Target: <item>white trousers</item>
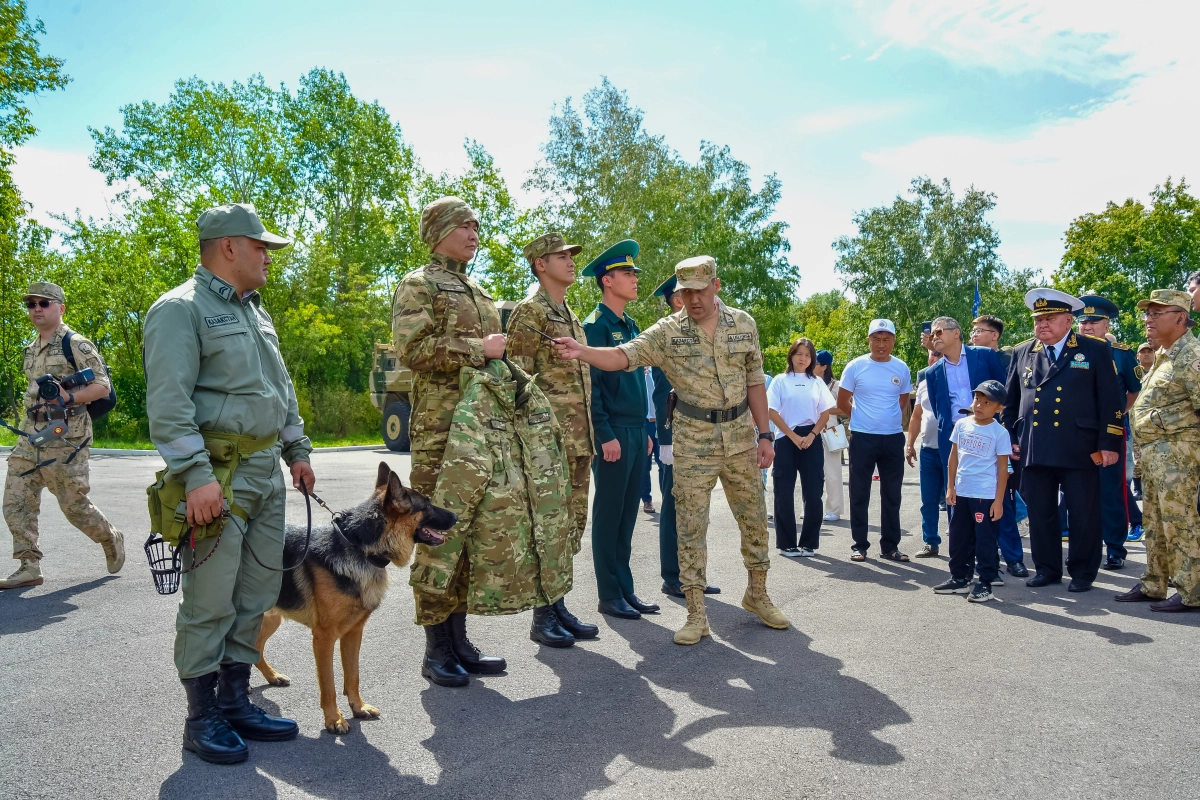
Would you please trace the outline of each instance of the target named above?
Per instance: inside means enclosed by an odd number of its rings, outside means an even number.
[[[824,509],[826,513],[832,513],[841,516],[845,515],[843,490],[842,467],[841,459],[843,451],[831,452],[826,451],[824,464],[825,494]]]

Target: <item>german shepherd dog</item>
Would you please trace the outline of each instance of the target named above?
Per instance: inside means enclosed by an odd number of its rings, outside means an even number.
[[[291,679],[271,668],[265,657],[265,643],[286,617],[309,627],[313,633],[313,647],[325,728],[336,735],[351,730],[338,709],[334,680],[333,657],[335,642],[340,642],[345,691],[355,718],[378,719],[380,710],[363,702],[359,692],[359,655],[365,623],[384,598],[389,582],[386,565],[407,566],[416,542],[437,546],[446,541],[443,533],[458,521],[455,514],[432,504],[427,497],[404,485],[386,463],[380,463],[375,491],[365,503],[337,514],[332,524],[313,529],[308,555],[297,569],[283,573],[281,590],[275,606],[265,614],[257,642],[261,660],[255,665],[271,686],[288,686]],[[287,526],[283,561],[290,565],[304,553],[306,526]]]

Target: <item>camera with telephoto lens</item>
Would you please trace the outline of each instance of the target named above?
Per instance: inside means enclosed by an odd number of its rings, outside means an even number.
[[[38,387],[38,395],[44,402],[49,402],[59,398],[61,390],[69,393],[92,382],[95,378],[94,370],[88,368],[61,379],[57,379],[48,373],[36,379]]]

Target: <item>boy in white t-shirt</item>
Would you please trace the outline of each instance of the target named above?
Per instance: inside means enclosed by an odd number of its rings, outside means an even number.
[[[1002,410],[1006,397],[1005,387],[998,381],[989,379],[975,388],[971,415],[958,420],[950,438],[953,445],[948,463],[946,503],[952,508],[949,529],[950,565],[951,579],[933,588],[938,594],[967,594],[970,602],[985,602],[993,599],[991,585],[999,575],[998,522],[1004,514],[1004,499],[1008,477],[1008,460],[1012,452],[1009,432],[994,418]],[[970,578],[977,569],[978,581],[970,587]]]

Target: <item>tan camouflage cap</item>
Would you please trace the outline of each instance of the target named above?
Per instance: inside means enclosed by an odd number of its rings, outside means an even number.
[[[1151,292],[1149,299],[1142,300],[1137,303],[1137,307],[1143,310],[1151,305],[1174,306],[1189,313],[1192,309],[1190,294],[1183,291],[1166,289],[1156,289]]]
[[[552,231],[534,239],[523,248],[523,255],[531,264],[536,259],[551,254],[563,252],[569,252],[571,256],[578,255],[582,250],[582,246],[565,243],[565,237],[557,231]]]
[[[264,242],[269,250],[280,249],[288,246],[292,243],[287,239],[268,232],[257,214],[255,207],[248,203],[237,203],[213,207],[203,212],[196,221],[200,241],[228,237],[245,237]]]
[[[684,260],[678,263],[675,268],[678,289],[703,290],[717,277],[717,266],[715,258],[708,256],[696,256]]]
[[[454,196],[446,196],[429,203],[422,211],[419,226],[419,237],[432,250],[454,230],[464,223],[472,221],[479,222],[476,212],[463,200]]]
[[[36,298],[43,298],[53,300],[61,304],[65,304],[65,295],[63,289],[56,284],[48,282],[32,282],[29,286],[28,290],[23,299]]]

